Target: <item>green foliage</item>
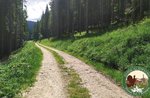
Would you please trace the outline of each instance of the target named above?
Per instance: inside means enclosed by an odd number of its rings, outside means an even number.
[[[70,95],[70,98],[90,98],[89,91],[85,88],[81,86],[81,80],[78,74],[73,70],[68,68],[66,71],[69,73],[70,81],[68,87],[68,91]]]
[[[40,65],[42,58],[42,54],[40,50],[35,46],[33,42],[27,42],[22,49],[19,50],[14,54],[10,56],[9,60],[0,64],[0,98],[13,98],[17,96],[21,93],[21,91],[25,89],[29,86],[32,86],[33,82],[34,84],[36,74],[38,71],[40,67]]]
[[[1,59],[6,56],[9,56],[12,51],[16,50],[22,46],[24,41],[25,39],[26,41],[26,21],[27,15],[26,10],[23,9],[25,8],[23,8],[25,0],[1,0],[0,3],[0,29],[1,27],[0,32],[0,59]]]
[[[50,4],[50,8],[51,10],[49,11],[47,6],[45,12],[42,16],[40,22],[41,26],[37,26],[39,29],[34,33],[41,33],[44,39],[45,38],[51,37],[56,38],[60,38],[71,37],[78,32],[81,32],[86,31],[87,34],[92,34],[91,31],[99,30],[104,31],[110,29],[115,28],[137,22],[145,17],[149,17],[150,4],[150,0],[93,0],[95,1],[89,0],[51,0]],[[102,35],[102,32],[98,32],[101,33]],[[114,62],[112,63],[117,63],[115,62]]]
[[[149,29],[150,23],[150,19],[146,19],[145,21],[140,23],[136,25],[132,25],[128,27],[122,28],[124,29],[119,29],[111,32],[107,32],[107,33],[101,36],[88,38],[79,39],[72,41],[74,40],[66,40],[50,41],[53,42],[48,45],[50,45],[57,48],[57,47],[61,49],[67,50],[70,52],[72,52],[79,55],[80,56],[85,57],[91,60],[91,61],[103,63],[108,66],[113,68],[121,70],[125,70],[127,66],[138,64],[143,65],[147,65],[149,62],[150,61],[148,55],[150,55],[149,47],[150,45],[150,32],[149,34],[150,28]],[[43,40],[42,43],[47,44],[48,44],[48,40],[46,43],[46,40]]]
[[[119,81],[121,80],[121,76],[123,76],[119,74],[124,71],[130,66],[134,65],[143,66],[149,70],[150,72],[150,65],[149,67],[150,61],[150,27],[150,19],[145,19],[145,20],[137,24],[110,32],[105,33],[101,36],[93,37],[78,39],[73,41],[69,39],[67,40],[62,40],[54,41],[44,40],[40,43],[47,45],[49,45],[56,48],[70,52],[78,56],[82,57],[90,62],[92,62],[91,64],[98,70],[102,71],[105,75],[110,75],[114,80]],[[149,94],[148,94],[144,96],[144,98],[148,98],[145,96],[150,96]],[[111,74],[114,73],[114,75]]]

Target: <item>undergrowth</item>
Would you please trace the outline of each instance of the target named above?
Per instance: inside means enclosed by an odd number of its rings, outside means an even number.
[[[110,32],[106,32],[106,33],[99,36],[86,38],[88,37],[82,37],[82,39],[78,38],[74,39],[52,40],[48,40],[46,39],[41,41],[42,44],[49,46],[54,47],[72,54],[80,58],[90,64],[94,66],[94,68],[102,72],[106,75],[110,76],[113,79],[118,83],[121,83],[122,78],[122,74],[126,71],[128,67],[135,65],[138,66],[142,66],[149,70],[150,72],[150,23],[150,19],[146,19],[137,24],[132,25],[116,30]],[[149,98],[150,96],[150,90],[148,93],[144,95],[144,98]]]
[[[42,58],[42,54],[40,50],[35,46],[33,42],[27,42],[24,46],[24,47],[20,49],[13,54],[9,57],[9,60],[0,63],[0,98],[16,98],[21,97],[21,92],[27,88],[27,87],[32,86],[32,85],[35,81],[35,78],[38,71],[39,70]]]

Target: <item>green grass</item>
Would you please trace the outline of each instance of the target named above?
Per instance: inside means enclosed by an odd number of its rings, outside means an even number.
[[[88,92],[87,88],[85,88],[82,86],[81,85],[81,79],[77,73],[72,69],[64,67],[63,66],[63,70],[68,73],[69,81],[68,90],[69,94],[69,98],[91,98],[89,94],[89,90]]]
[[[20,49],[10,56],[8,61],[7,61],[0,63],[0,98],[16,98],[21,97],[21,92],[27,88],[27,87],[32,86],[32,85],[35,81],[36,75],[40,67],[42,59],[42,54],[40,50],[40,49],[37,48],[33,42],[27,42],[24,46],[24,47]]]
[[[65,64],[65,62],[63,58],[56,52],[40,44],[39,45],[43,47],[52,53],[56,60],[59,65]]]
[[[150,71],[150,23],[150,19],[144,19],[144,20],[137,24],[132,25],[120,29],[105,33],[100,36],[90,37],[85,37],[73,39],[57,40],[48,40],[46,39],[41,41],[42,44],[56,48],[67,52],[81,59],[87,63],[93,65],[95,69],[100,71],[111,78],[117,83],[121,83],[122,77],[123,72],[129,67],[135,65],[144,67]],[[144,95],[144,98],[149,98],[150,96],[150,90],[148,93]]]
[[[63,77],[67,84],[67,88],[69,96],[69,98],[90,98],[89,91],[85,88],[82,86],[81,85],[81,80],[79,76],[73,69],[69,68],[68,68],[64,65],[65,63],[64,59],[56,52],[48,48],[41,45],[39,45],[45,48],[51,52],[54,56],[57,62],[58,63],[61,70],[63,74]]]

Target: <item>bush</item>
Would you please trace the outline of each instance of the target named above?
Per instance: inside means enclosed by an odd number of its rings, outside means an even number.
[[[32,85],[35,80],[35,78],[36,74],[40,67],[40,65],[42,58],[42,54],[40,50],[33,44],[35,43],[29,42],[25,44],[25,46],[14,54],[10,56],[9,60],[0,64],[0,98],[14,98],[16,95],[17,97],[20,92],[21,94],[21,91],[27,88],[27,87]]]
[[[46,39],[41,42],[43,44],[50,46],[66,51],[70,52],[76,55],[87,59],[92,62],[93,62],[93,65],[98,69],[96,70],[102,69],[99,71],[101,71],[109,75],[114,79],[117,79],[117,82],[121,78],[120,72],[124,72],[129,66],[136,65],[143,66],[149,70],[150,71],[150,23],[150,19],[145,19],[145,20],[137,24],[131,25],[132,26],[122,28],[111,32],[107,32],[104,34],[96,37],[92,37],[79,39],[72,41],[70,39],[66,40],[56,40],[52,42],[53,41],[46,40]],[[119,74],[118,75],[117,71],[114,71],[115,69],[120,70]],[[146,97],[144,98],[150,98],[145,96],[150,96],[149,94],[144,96]],[[107,68],[105,68],[101,66],[102,64],[106,67]],[[113,71],[114,77],[112,74]]]

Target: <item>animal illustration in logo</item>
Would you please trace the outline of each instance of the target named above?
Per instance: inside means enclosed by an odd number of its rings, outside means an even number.
[[[142,93],[144,88],[148,85],[148,78],[146,74],[141,71],[135,71],[131,72],[127,77],[126,82],[127,87],[133,92],[136,93],[134,92],[141,93]],[[143,77],[141,77],[142,75],[143,73]]]

